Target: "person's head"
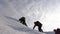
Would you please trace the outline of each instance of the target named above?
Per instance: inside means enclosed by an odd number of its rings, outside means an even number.
[[[22,17],[18,20],[21,21],[25,20],[25,17]]]
[[[41,22],[37,21],[35,22],[33,23],[35,24],[39,24]]]
[[[20,17],[23,18],[25,19],[25,17]]]
[[[38,22],[40,21],[35,21]]]
[[[57,28],[57,31],[60,31],[60,28]]]
[[[58,30],[54,29],[54,33],[55,32]]]

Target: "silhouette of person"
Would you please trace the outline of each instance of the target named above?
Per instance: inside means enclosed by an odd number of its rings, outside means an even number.
[[[34,26],[33,29],[37,26],[38,26],[38,30],[41,32],[43,32],[42,28],[41,30],[42,25],[39,21],[35,21],[37,22],[34,22]]]
[[[60,34],[60,29],[58,27],[56,31],[56,29],[54,29],[55,34]]]
[[[56,29],[52,30],[56,33],[54,34],[57,34],[57,30]]]
[[[57,34],[60,34],[60,29],[58,27],[57,30],[58,31]]]
[[[19,19],[20,23],[21,23],[26,26],[27,26],[26,22],[25,21],[25,17],[22,17]]]

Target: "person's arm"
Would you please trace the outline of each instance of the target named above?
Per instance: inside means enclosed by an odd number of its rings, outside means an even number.
[[[35,25],[34,25],[33,29],[37,26]]]

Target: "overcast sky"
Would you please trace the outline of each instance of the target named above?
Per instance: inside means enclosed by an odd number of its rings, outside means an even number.
[[[39,21],[43,24],[42,30],[43,29],[45,31],[53,31],[53,29],[60,28],[60,0],[0,0],[0,16],[1,14],[4,15],[16,18],[17,19],[22,18],[20,17],[25,16],[26,17],[26,21],[27,25],[31,28],[33,28],[33,24],[34,26],[33,22],[38,20]],[[36,27],[36,29],[37,29],[37,28]]]

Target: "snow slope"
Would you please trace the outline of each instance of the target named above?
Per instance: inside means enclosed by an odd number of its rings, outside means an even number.
[[[0,0],[0,34],[21,34],[22,33],[22,34],[40,34],[40,32],[37,31],[35,31],[27,27],[26,27],[23,25],[19,23],[18,19],[20,18],[21,16],[25,16],[27,21],[26,22],[27,22],[28,26],[32,28],[32,26],[30,26],[32,24],[33,25],[33,22],[37,20],[41,20],[39,19],[40,17],[43,16],[41,19],[44,18],[44,16],[47,10],[47,9],[45,10],[45,7],[46,6],[45,3],[44,3],[45,1],[44,0],[26,0],[26,1],[25,0]],[[50,34],[51,32],[45,32],[46,34]],[[46,5],[50,7],[50,5],[48,5],[49,3]],[[47,3],[47,0],[46,0]],[[52,4],[52,3],[50,2]],[[40,7],[42,7],[40,8]],[[15,18],[17,18],[15,19]],[[31,21],[31,20],[33,20]],[[52,1],[52,0],[51,1]],[[22,2],[23,2],[23,3]],[[41,2],[41,3],[40,3]],[[47,7],[46,7],[47,8]],[[43,14],[43,15],[42,15]],[[13,19],[14,18],[14,19]],[[46,28],[46,27],[45,28]],[[46,29],[47,30],[47,29]],[[42,34],[42,33],[41,33]]]
[[[15,18],[11,19],[11,17],[9,17],[3,16],[5,17],[1,16],[0,17],[0,34],[45,34],[31,29],[25,26],[18,22],[20,21],[17,20],[12,20]]]
[[[55,32],[50,31],[48,32],[43,32],[46,34],[55,34]]]

